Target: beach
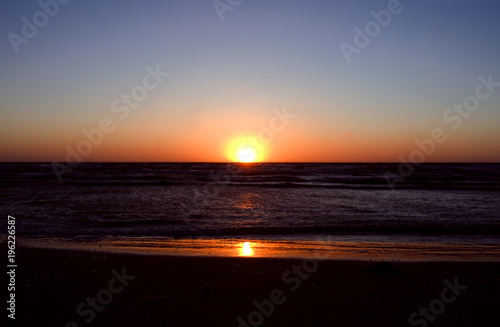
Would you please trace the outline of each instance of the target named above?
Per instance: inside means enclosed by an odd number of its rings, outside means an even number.
[[[461,261],[447,262],[442,261],[386,262],[363,260],[318,260],[314,258],[276,258],[155,255],[109,252],[26,247],[20,246],[17,251],[16,326],[23,326],[143,326],[253,326],[248,321],[262,322],[261,326],[411,326],[408,320],[413,313],[432,304],[439,314],[435,315],[429,310],[432,326],[485,326],[494,321],[500,302],[500,262]],[[413,326],[423,326],[427,319],[416,315]],[[444,292],[448,285],[454,285],[456,289]],[[89,304],[88,299],[95,298],[95,308]],[[443,292],[448,303],[440,300]]]
[[[13,326],[215,326],[219,327],[294,326],[488,326],[500,304],[500,259],[497,178],[500,165],[454,164],[423,166],[405,186],[393,191],[388,188],[381,172],[397,168],[394,164],[260,164],[246,168],[223,184],[208,183],[214,171],[222,175],[231,165],[212,163],[83,163],[65,184],[56,183],[47,164],[3,164],[1,194],[16,235],[15,262],[10,278],[15,282],[15,292],[6,291],[7,302],[15,295],[15,320],[8,319]],[[443,169],[453,172],[459,179],[450,181]],[[7,220],[1,220],[1,231],[8,231]]]
[[[2,163],[0,193],[9,219],[0,220],[0,247],[7,248],[7,235],[15,229],[15,267],[7,267],[16,290],[6,290],[5,300],[15,299],[15,320],[8,319],[11,326],[215,326],[219,327],[294,326],[490,326],[500,305],[500,229],[498,193],[500,164],[425,164],[403,185],[391,190],[383,176],[384,171],[397,171],[397,164],[368,164],[264,163],[247,166],[224,182],[212,182],[214,174],[221,176],[234,165],[221,163],[83,163],[62,183],[56,181],[48,163]]]
[[[0,111],[0,196],[1,202],[0,243],[3,253],[4,326],[93,327],[286,327],[499,326],[500,286],[500,40],[491,33],[500,30],[500,1],[394,1],[254,1],[232,0],[194,1],[72,1],[66,0],[2,1],[0,29],[3,33]]]

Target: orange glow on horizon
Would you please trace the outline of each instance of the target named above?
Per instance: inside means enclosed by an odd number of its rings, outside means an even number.
[[[247,136],[245,137],[238,137],[229,142],[225,149],[225,154],[228,159],[233,162],[249,163],[258,162],[262,162],[267,156],[266,149],[262,143],[260,143],[256,137]]]

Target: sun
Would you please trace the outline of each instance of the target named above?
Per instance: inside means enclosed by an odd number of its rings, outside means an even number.
[[[237,137],[229,141],[225,151],[227,158],[234,162],[249,163],[262,162],[266,156],[267,151],[265,146],[255,137],[249,136],[245,136],[243,137]]]
[[[248,163],[255,162],[255,160],[257,157],[257,151],[252,147],[248,147],[238,150],[236,156],[238,160],[238,161]]]

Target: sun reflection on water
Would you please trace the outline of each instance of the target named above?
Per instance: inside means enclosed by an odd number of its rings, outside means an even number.
[[[252,256],[254,255],[254,251],[250,242],[243,242],[240,251],[240,256]]]
[[[237,200],[235,207],[239,209],[257,209],[261,207],[261,199],[260,195],[253,193],[244,193],[246,194],[241,194]]]

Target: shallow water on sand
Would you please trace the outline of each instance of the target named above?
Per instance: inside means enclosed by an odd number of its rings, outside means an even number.
[[[105,238],[93,241],[77,242],[71,239],[39,238],[23,239],[19,244],[23,247],[30,247],[73,250],[83,250],[92,252],[129,253],[156,255],[198,256],[239,257],[296,258],[301,258],[341,260],[400,261],[500,261],[500,247],[493,245],[486,245],[427,243],[409,243],[403,244],[368,242],[343,242],[335,241],[330,238],[314,241],[284,241],[253,239],[211,239],[206,238],[184,239],[160,238]]]

